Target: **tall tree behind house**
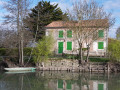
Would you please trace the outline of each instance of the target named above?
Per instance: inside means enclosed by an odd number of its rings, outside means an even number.
[[[26,26],[26,28],[29,28],[27,29],[33,32],[33,34],[34,38],[36,33],[37,27],[37,21],[38,23],[39,29],[37,33],[38,33],[37,38],[37,40],[42,38],[42,35],[43,37],[45,33],[44,29],[45,31],[44,26],[45,26],[53,21],[61,20],[64,19],[68,18],[66,12],[64,15],[62,11],[58,6],[58,4],[51,4],[49,0],[49,2],[45,1],[44,2],[43,0],[39,2],[37,6],[36,6],[32,9],[31,10],[31,14],[30,12],[28,16],[24,21],[26,22],[24,22]],[[38,11],[39,13],[39,20],[38,17]]]

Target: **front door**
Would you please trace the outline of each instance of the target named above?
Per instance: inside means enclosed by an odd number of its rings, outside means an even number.
[[[58,42],[58,53],[63,53],[63,42]]]

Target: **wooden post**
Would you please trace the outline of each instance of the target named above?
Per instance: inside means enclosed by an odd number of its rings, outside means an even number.
[[[109,62],[107,65],[107,70],[109,73]]]
[[[89,64],[89,72],[91,72],[91,64]]]

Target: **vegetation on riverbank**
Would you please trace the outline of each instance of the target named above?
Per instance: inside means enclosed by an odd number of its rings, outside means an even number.
[[[108,49],[109,55],[109,56],[113,62],[114,61],[120,62],[120,40],[113,39],[109,39]]]
[[[39,63],[47,60],[49,55],[51,55],[53,51],[52,52],[52,48],[54,45],[54,40],[52,36],[51,35],[43,37],[41,40],[40,39],[36,45],[36,47],[34,48],[32,53],[34,62],[37,63]]]

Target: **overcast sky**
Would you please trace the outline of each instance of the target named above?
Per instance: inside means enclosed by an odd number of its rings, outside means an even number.
[[[109,37],[115,38],[116,29],[120,26],[120,0],[96,0],[96,3],[97,1],[99,5],[103,5],[106,12],[112,12],[113,16],[114,18],[115,16],[116,21],[114,25],[109,31]],[[80,1],[78,0],[47,0],[45,1],[49,1],[52,3],[50,4],[58,3],[58,6],[64,11],[66,11],[66,9],[72,9],[72,3],[76,1]],[[2,17],[7,14],[9,13],[7,12],[6,12],[2,6],[7,2],[5,1],[10,1],[8,0],[0,0],[0,26],[3,26],[1,24],[3,20],[3,18]],[[33,6],[37,5],[38,2],[42,0],[31,0],[32,4],[31,7],[35,7]],[[4,27],[8,27],[10,26],[6,26]]]

